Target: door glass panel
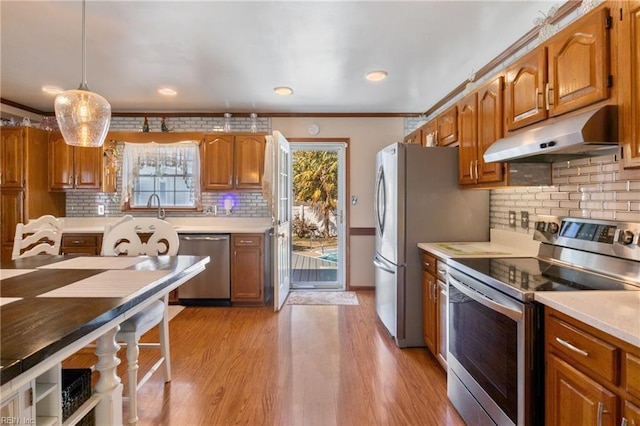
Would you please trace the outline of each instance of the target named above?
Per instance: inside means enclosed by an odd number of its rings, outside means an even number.
[[[292,224],[292,278],[293,288],[344,289],[344,245],[343,241],[345,212],[344,199],[344,147],[340,144],[297,143],[292,145],[292,199],[293,203]]]

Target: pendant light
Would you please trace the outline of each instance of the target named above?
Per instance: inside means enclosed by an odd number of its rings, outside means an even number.
[[[97,147],[102,146],[109,128],[111,116],[111,106],[103,97],[89,90],[86,79],[86,46],[85,23],[85,0],[82,0],[82,82],[78,89],[65,91],[56,97],[54,104],[55,113],[59,128],[66,143],[74,146]]]

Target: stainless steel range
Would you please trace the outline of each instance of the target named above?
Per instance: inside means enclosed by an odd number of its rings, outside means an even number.
[[[534,230],[534,239],[541,242],[538,256],[531,258],[490,258],[450,259],[448,280],[449,290],[448,396],[467,423],[477,425],[528,425],[544,423],[543,306],[535,302],[535,293],[541,291],[555,291],[640,290],[640,223],[631,223],[545,216],[540,216]]]

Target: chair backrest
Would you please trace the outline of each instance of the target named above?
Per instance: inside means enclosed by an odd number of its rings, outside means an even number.
[[[176,255],[179,247],[179,238],[177,233],[173,226],[166,221],[154,218],[134,218],[130,216],[126,216],[111,224],[106,226],[103,238],[101,252],[102,256],[112,256],[125,255],[129,256],[148,255]],[[149,235],[149,238],[144,242],[140,235]]]
[[[45,215],[36,219],[32,219],[27,224],[17,223],[12,254],[12,259],[16,259],[41,254],[48,254],[55,255],[59,254],[60,250],[62,234],[62,224],[57,218],[51,215]]]

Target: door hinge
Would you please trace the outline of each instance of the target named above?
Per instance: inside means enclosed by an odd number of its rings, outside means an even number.
[[[33,387],[30,387],[28,390],[28,397],[27,395],[28,401],[28,406],[32,406],[34,402],[33,393]]]
[[[608,75],[607,78],[607,87],[609,87],[609,88],[613,86],[613,75]]]
[[[605,28],[607,29],[611,29],[613,24],[613,20],[611,16],[607,16],[606,19],[605,24]]]

